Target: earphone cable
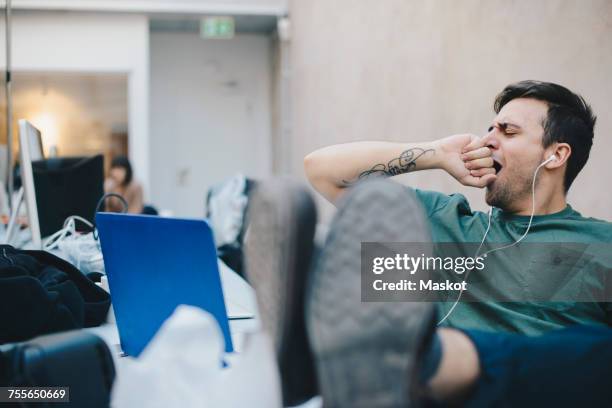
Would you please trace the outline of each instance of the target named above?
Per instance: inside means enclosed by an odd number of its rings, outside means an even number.
[[[532,225],[533,218],[535,214],[535,187],[537,175],[541,167],[542,167],[552,160],[554,160],[554,156],[551,156],[536,168],[532,181],[532,210],[526,230],[520,238],[511,244],[506,245],[501,247],[492,249],[484,253],[481,257],[487,257],[488,254],[501,250],[509,248],[516,245],[526,237]],[[478,258],[481,249],[490,230],[493,207],[490,207],[488,214],[488,224],[480,244],[473,258]],[[463,287],[464,287],[463,283],[457,298],[449,310],[441,320],[436,324],[438,325],[442,324],[452,313],[458,304],[464,291]],[[470,271],[471,273],[472,268],[467,270],[462,283],[467,281]]]

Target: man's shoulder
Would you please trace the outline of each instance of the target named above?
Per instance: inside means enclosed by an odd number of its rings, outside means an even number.
[[[449,194],[437,191],[420,189],[409,187],[415,194],[424,207],[429,216],[442,211],[451,212],[464,215],[474,214],[467,199],[462,193],[451,193]]]
[[[572,212],[568,218],[574,220],[578,222],[583,222],[588,223],[592,226],[596,228],[601,228],[608,229],[612,230],[612,222],[599,218],[587,216],[582,215],[581,213],[572,208]]]
[[[612,241],[612,222],[598,218],[585,216],[570,206],[567,206],[571,208],[571,212],[559,220],[563,222],[563,229],[571,235],[565,236],[570,238],[575,242],[602,244],[609,245]],[[556,221],[554,218],[552,221]]]
[[[612,228],[612,222],[602,219],[594,217],[587,217],[580,215],[579,218],[581,220],[595,224],[604,228]]]

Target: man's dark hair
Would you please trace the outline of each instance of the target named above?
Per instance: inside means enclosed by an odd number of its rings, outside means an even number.
[[[126,186],[132,181],[133,175],[132,167],[128,158],[124,156],[117,156],[112,160],[111,164],[111,168],[121,168],[125,169],[125,177],[122,186]]]
[[[593,141],[596,117],[583,97],[558,84],[531,80],[527,80],[508,85],[502,92],[497,95],[494,104],[494,109],[497,114],[511,100],[519,98],[531,98],[545,102],[548,106],[548,112],[543,124],[544,129],[543,144],[545,148],[556,142],[568,143],[571,147],[571,154],[567,162],[564,183],[566,193],[572,183],[587,162]]]

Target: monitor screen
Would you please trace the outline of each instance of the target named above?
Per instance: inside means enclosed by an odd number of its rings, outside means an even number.
[[[42,241],[38,216],[32,164],[32,160],[40,160],[44,158],[42,147],[41,132],[25,119],[18,120],[19,128],[19,140],[20,162],[22,184],[28,217],[28,223],[31,231],[33,247],[39,250],[42,246]]]

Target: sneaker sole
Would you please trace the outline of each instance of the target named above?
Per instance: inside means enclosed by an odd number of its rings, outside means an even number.
[[[314,203],[308,191],[289,179],[280,178],[262,182],[256,189],[249,207],[249,230],[246,245],[246,273],[255,290],[263,329],[270,334],[274,344],[280,372],[283,394],[284,406],[296,405],[316,395],[316,381],[314,365],[304,321],[304,299],[305,285],[313,250],[313,240],[316,222],[316,211]]]
[[[324,407],[402,407],[410,405],[410,392],[416,377],[412,373],[418,363],[415,356],[435,330],[435,307],[431,303],[361,302],[361,242],[429,242],[430,236],[426,218],[414,194],[396,182],[366,182],[348,193],[338,210],[322,253],[312,274],[307,297],[307,325],[315,360]]]

